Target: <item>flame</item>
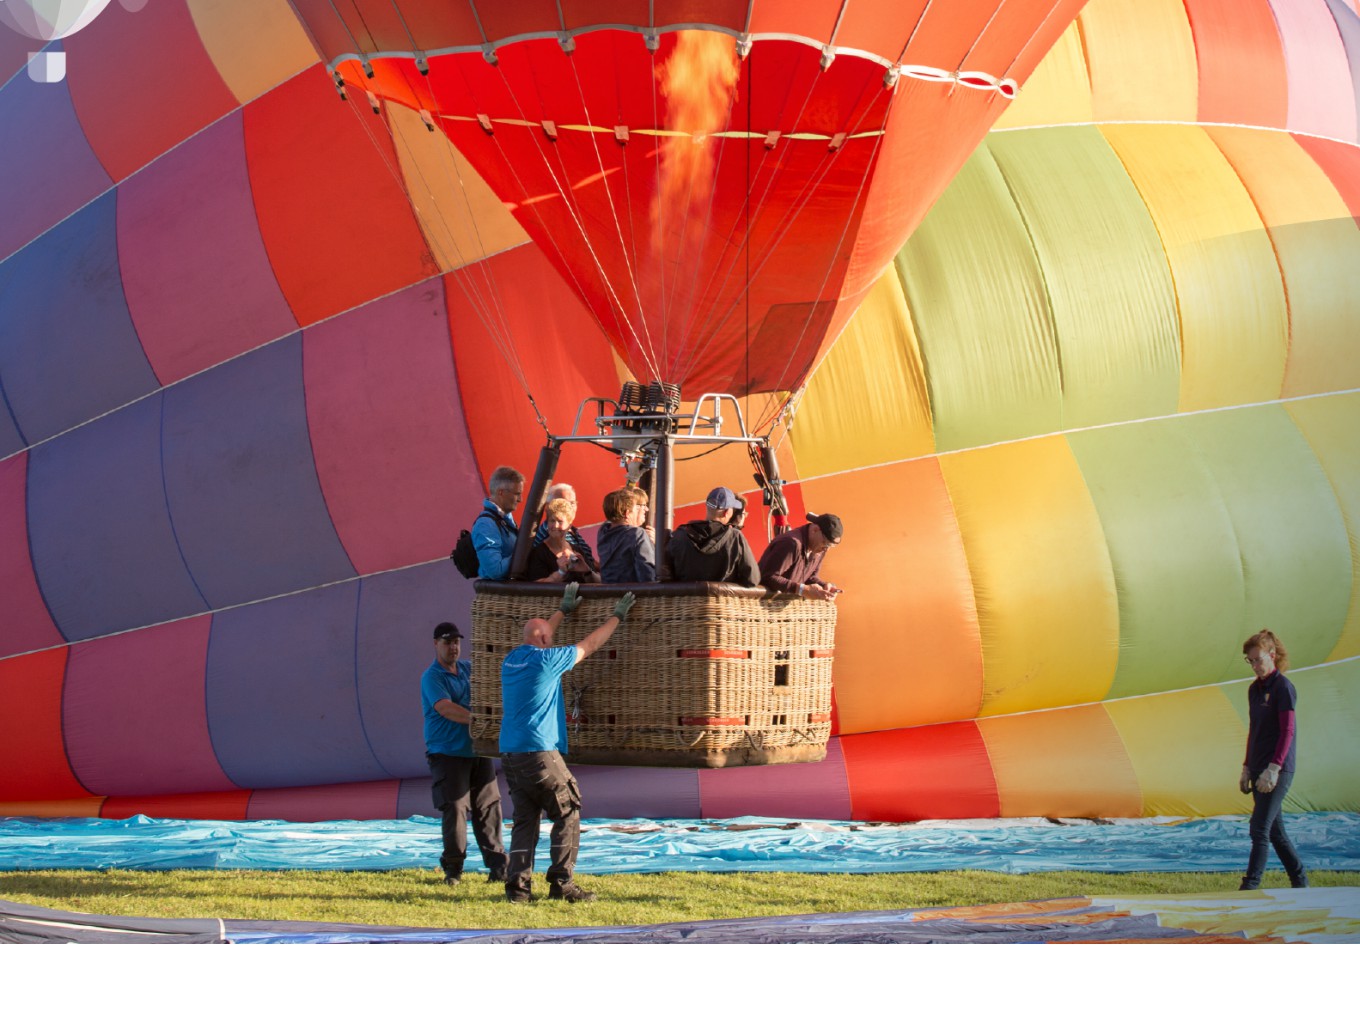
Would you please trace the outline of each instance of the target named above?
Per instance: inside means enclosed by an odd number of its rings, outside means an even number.
[[[725,127],[741,69],[732,39],[724,34],[697,30],[678,31],[675,49],[657,72],[661,94],[667,99],[665,128],[680,133],[662,141],[657,191],[651,207],[653,249],[659,252],[667,232],[682,234],[676,255],[697,253],[688,251],[690,244],[702,243],[703,227],[714,184],[715,162],[714,142],[708,137]]]

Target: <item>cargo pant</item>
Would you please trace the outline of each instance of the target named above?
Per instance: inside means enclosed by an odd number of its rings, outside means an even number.
[[[507,862],[502,839],[503,820],[500,797],[492,760],[485,757],[464,757],[427,753],[432,779],[432,797],[434,806],[442,815],[443,854],[440,862],[446,877],[461,877],[467,850],[467,821],[471,810],[474,834],[484,862],[493,876],[504,875]]]
[[[506,880],[506,893],[530,892],[534,860],[542,816],[552,820],[548,879],[551,884],[558,885],[571,881],[579,847],[581,797],[578,785],[559,752],[553,751],[502,754],[502,769],[508,783],[513,807],[513,824],[509,864]]]

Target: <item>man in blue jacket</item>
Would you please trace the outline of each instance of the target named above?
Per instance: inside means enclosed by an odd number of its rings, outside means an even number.
[[[462,634],[454,624],[444,621],[434,629],[435,659],[422,675],[421,686],[427,759],[433,779],[433,803],[442,816],[443,853],[440,860],[447,884],[456,885],[461,879],[467,848],[467,821],[471,807],[476,840],[489,873],[488,881],[504,882],[507,860],[502,841],[503,815],[492,759],[475,755],[470,736],[470,660],[459,660]]]
[[[503,770],[509,785],[514,812],[510,857],[505,883],[507,898],[514,903],[529,903],[535,851],[544,814],[552,821],[549,868],[550,898],[578,903],[596,898],[572,881],[579,844],[581,798],[579,788],[563,758],[567,750],[567,728],[561,676],[605,644],[627,615],[636,597],[629,591],[616,602],[613,615],[578,644],[554,647],[551,642],[558,626],[581,602],[575,582],[566,585],[559,609],[547,619],[532,618],[524,625],[524,643],[510,652],[503,661],[501,676],[503,711],[499,743]]]
[[[518,533],[514,512],[523,497],[525,476],[514,468],[502,465],[494,470],[488,481],[489,497],[484,500],[482,509],[470,530],[478,561],[478,576],[490,580],[504,580],[508,575]]]

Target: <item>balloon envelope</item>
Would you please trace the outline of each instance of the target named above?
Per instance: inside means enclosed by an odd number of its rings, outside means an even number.
[[[1021,97],[905,75],[896,89],[849,249],[833,246],[836,309],[810,347],[752,348],[752,385],[790,386],[816,364],[781,456],[795,510],[839,513],[847,530],[825,573],[843,588],[836,662],[836,734],[823,764],[743,770],[582,770],[588,813],[605,816],[910,818],[1009,815],[1215,814],[1245,810],[1234,786],[1245,735],[1243,637],[1268,625],[1288,643],[1299,700],[1299,769],[1289,807],[1355,810],[1360,482],[1354,344],[1360,177],[1353,64],[1358,19],[1346,4],[1194,1],[1131,5],[1095,0],[1059,39],[1075,7],[1008,3],[983,14],[896,4],[878,31],[924,48],[911,63],[1015,76]],[[634,353],[521,210],[507,211],[488,156],[461,153],[397,98],[338,100],[318,33],[282,1],[257,3],[249,25],[221,5],[186,0],[106,13],[67,41],[68,80],[43,86],[22,75],[29,41],[0,31],[0,131],[25,143],[0,150],[0,800],[7,813],[313,818],[402,816],[430,809],[416,692],[436,621],[467,621],[470,588],[446,560],[496,464],[531,465],[543,435],[524,390],[553,425],[570,424],[582,395],[615,393]],[[611,456],[586,449],[565,455],[560,475],[576,484],[587,534],[619,473]],[[682,466],[678,501],[695,507],[715,482],[744,489],[745,461],[717,455]],[[707,24],[754,36],[750,62],[789,45],[747,5]],[[852,4],[833,45],[884,53]],[[831,43],[834,16],[776,32]],[[786,285],[822,301],[822,265]],[[469,150],[512,132],[465,124]],[[741,382],[732,350],[701,355]],[[576,57],[615,38],[580,30]],[[819,83],[854,65],[840,52]]]

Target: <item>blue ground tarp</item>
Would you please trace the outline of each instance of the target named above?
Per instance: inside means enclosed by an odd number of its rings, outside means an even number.
[[[1014,874],[1067,870],[1109,872],[1241,871],[1247,855],[1247,823],[1244,815],[1207,819],[984,820],[887,824],[747,818],[723,820],[591,820],[584,823],[578,870],[584,874],[763,871],[846,873],[985,870]],[[440,832],[438,818],[314,823],[159,820],[138,816],[127,820],[0,818],[0,870],[57,869],[136,869],[385,870],[438,867]],[[1286,816],[1288,829],[1310,870],[1360,870],[1360,814],[1317,813]],[[539,855],[546,859],[546,825]]]

